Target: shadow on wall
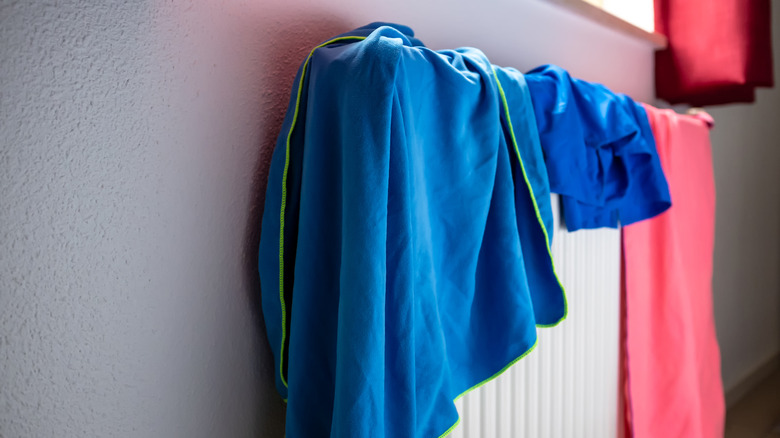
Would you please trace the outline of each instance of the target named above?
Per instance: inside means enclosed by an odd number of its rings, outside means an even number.
[[[184,267],[173,266],[174,277],[181,271],[192,270],[185,280],[171,279],[181,291],[178,298],[188,306],[186,320],[192,327],[174,327],[163,342],[168,349],[160,355],[162,372],[175,388],[169,397],[174,415],[161,415],[160,424],[182,434],[181,427],[190,427],[189,436],[282,437],[284,433],[285,405],[275,389],[275,369],[265,330],[258,273],[258,252],[269,165],[286,110],[297,69],[315,45],[357,26],[316,5],[305,5],[297,0],[272,0],[266,1],[224,0],[212,2],[165,2],[153,11],[155,49],[161,52],[155,68],[159,68],[162,94],[156,102],[163,115],[148,117],[159,125],[162,148],[160,161],[164,167],[163,189],[173,205],[170,221],[177,228],[169,245],[172,257]],[[170,349],[199,358],[170,366]]]

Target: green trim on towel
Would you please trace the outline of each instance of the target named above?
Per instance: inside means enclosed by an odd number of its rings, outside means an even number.
[[[335,38],[317,46],[312,49],[304,62],[298,86],[297,93],[296,104],[290,129],[287,135],[285,151],[285,163],[283,172],[280,219],[279,258],[279,294],[282,316],[282,335],[280,351],[280,362],[279,369],[281,380],[285,387],[289,387],[283,372],[284,354],[284,350],[286,338],[286,326],[287,318],[286,313],[287,307],[284,298],[284,240],[285,214],[287,199],[287,179],[290,157],[290,145],[291,137],[297,121],[299,110],[302,90],[308,64],[315,50],[330,44],[342,41],[353,40],[363,40],[367,37],[355,36],[348,36]]]
[[[549,236],[540,213],[536,199],[534,195],[532,186],[526,174],[525,168],[519,150],[511,121],[507,100],[503,88],[494,68],[492,68],[493,74],[496,81],[503,105],[512,142],[518,159],[525,183],[529,191],[536,216],[545,238],[546,246],[553,272],[563,295],[564,303],[564,313],[560,319],[554,323],[550,324],[536,324],[537,327],[553,327],[565,320],[568,314],[568,301],[566,295],[565,289],[556,271],[550,246]]]
[[[524,358],[534,350],[538,343],[538,337],[532,346],[522,354],[491,376],[463,392],[453,399],[453,403],[470,392],[492,381],[501,375],[517,362]],[[458,420],[448,429],[438,438],[443,438],[453,431],[460,422],[460,414]]]

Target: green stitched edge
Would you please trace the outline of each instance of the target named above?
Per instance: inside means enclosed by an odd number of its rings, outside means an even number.
[[[463,392],[453,399],[453,403],[470,392],[488,383],[501,375],[513,365],[524,358],[534,350],[538,343],[538,337],[532,346],[521,355],[515,359],[491,376]],[[438,437],[443,438],[453,431],[460,422],[460,415],[458,419],[448,430]]]
[[[439,438],[442,438],[446,436],[450,433],[459,425],[461,421],[460,416],[459,416],[455,423],[441,435],[440,434]]]
[[[310,60],[315,50],[324,46],[337,42],[347,40],[363,40],[367,37],[357,36],[348,36],[335,38],[317,46],[312,49],[304,62],[301,75],[298,86],[296,104],[290,129],[287,135],[285,154],[285,162],[282,180],[282,193],[280,217],[279,262],[279,294],[282,316],[282,336],[280,352],[280,364],[279,369],[281,380],[285,387],[289,386],[283,374],[284,348],[286,337],[286,304],[284,298],[284,238],[285,214],[287,199],[287,179],[290,157],[290,142],[293,131],[297,121],[300,106],[301,94],[307,67]]]
[[[546,247],[550,260],[554,275],[563,295],[564,303],[564,313],[560,319],[554,323],[550,324],[536,324],[537,327],[552,327],[556,326],[568,317],[568,302],[565,289],[556,271],[550,246],[549,236],[547,232],[536,201],[531,184],[526,174],[525,168],[519,150],[511,121],[507,100],[502,86],[494,67],[490,66],[497,83],[498,90],[502,100],[511,138],[523,175],[524,180],[531,196],[532,201],[537,219],[545,237],[546,243]]]

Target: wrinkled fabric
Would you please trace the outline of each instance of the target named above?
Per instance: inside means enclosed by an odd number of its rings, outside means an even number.
[[[655,30],[667,36],[668,48],[656,52],[655,73],[657,97],[672,103],[686,103],[696,106],[723,104],[755,101],[755,88],[773,86],[773,62],[770,0],[722,0],[716,1],[684,0],[655,0]]]
[[[522,73],[513,68],[493,66],[497,77],[501,84],[506,97],[506,103],[512,114],[513,132],[517,133],[516,138],[516,144],[523,163],[523,170],[530,185],[538,210],[546,229],[549,241],[552,242],[553,234],[553,216],[551,202],[550,184],[538,133],[537,123],[526,79]],[[513,167],[518,175],[522,175],[519,160],[512,160]],[[525,217],[526,213],[521,213],[518,217]],[[524,205],[528,203],[517,203]]]
[[[560,194],[566,226],[569,231],[626,225],[652,217],[668,209],[671,204],[666,180],[657,155],[655,143],[644,109],[625,95],[613,93],[604,86],[574,78],[558,66],[548,65],[536,68],[525,75],[535,113],[551,191]]]
[[[437,437],[447,433],[459,419],[453,400],[464,392],[487,381],[529,352],[536,343],[536,325],[552,325],[566,317],[565,296],[554,272],[544,218],[533,194],[545,192],[539,149],[536,127],[522,75],[495,67],[476,49],[433,51],[425,48],[406,26],[373,24],[333,39],[314,49],[298,71],[287,114],[271,162],[261,236],[259,258],[263,313],[276,371],[276,387],[287,402],[286,437]]]
[[[715,193],[709,130],[711,119],[705,114],[696,117],[679,115],[670,110],[659,110],[648,106],[646,109],[657,140],[658,153],[669,183],[673,204],[669,210],[655,218],[623,228],[624,275],[623,280],[625,311],[625,349],[627,420],[635,438],[675,437],[696,438],[722,437],[725,411],[720,369],[720,359],[714,324],[711,281],[714,238]]]

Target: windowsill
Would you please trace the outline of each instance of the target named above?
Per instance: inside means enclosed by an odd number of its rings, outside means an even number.
[[[664,35],[654,32],[649,32],[634,25],[601,9],[582,0],[545,0],[545,1],[559,5],[579,15],[587,18],[616,31],[641,40],[650,44],[657,49],[663,49],[667,47],[668,43],[667,39]]]

